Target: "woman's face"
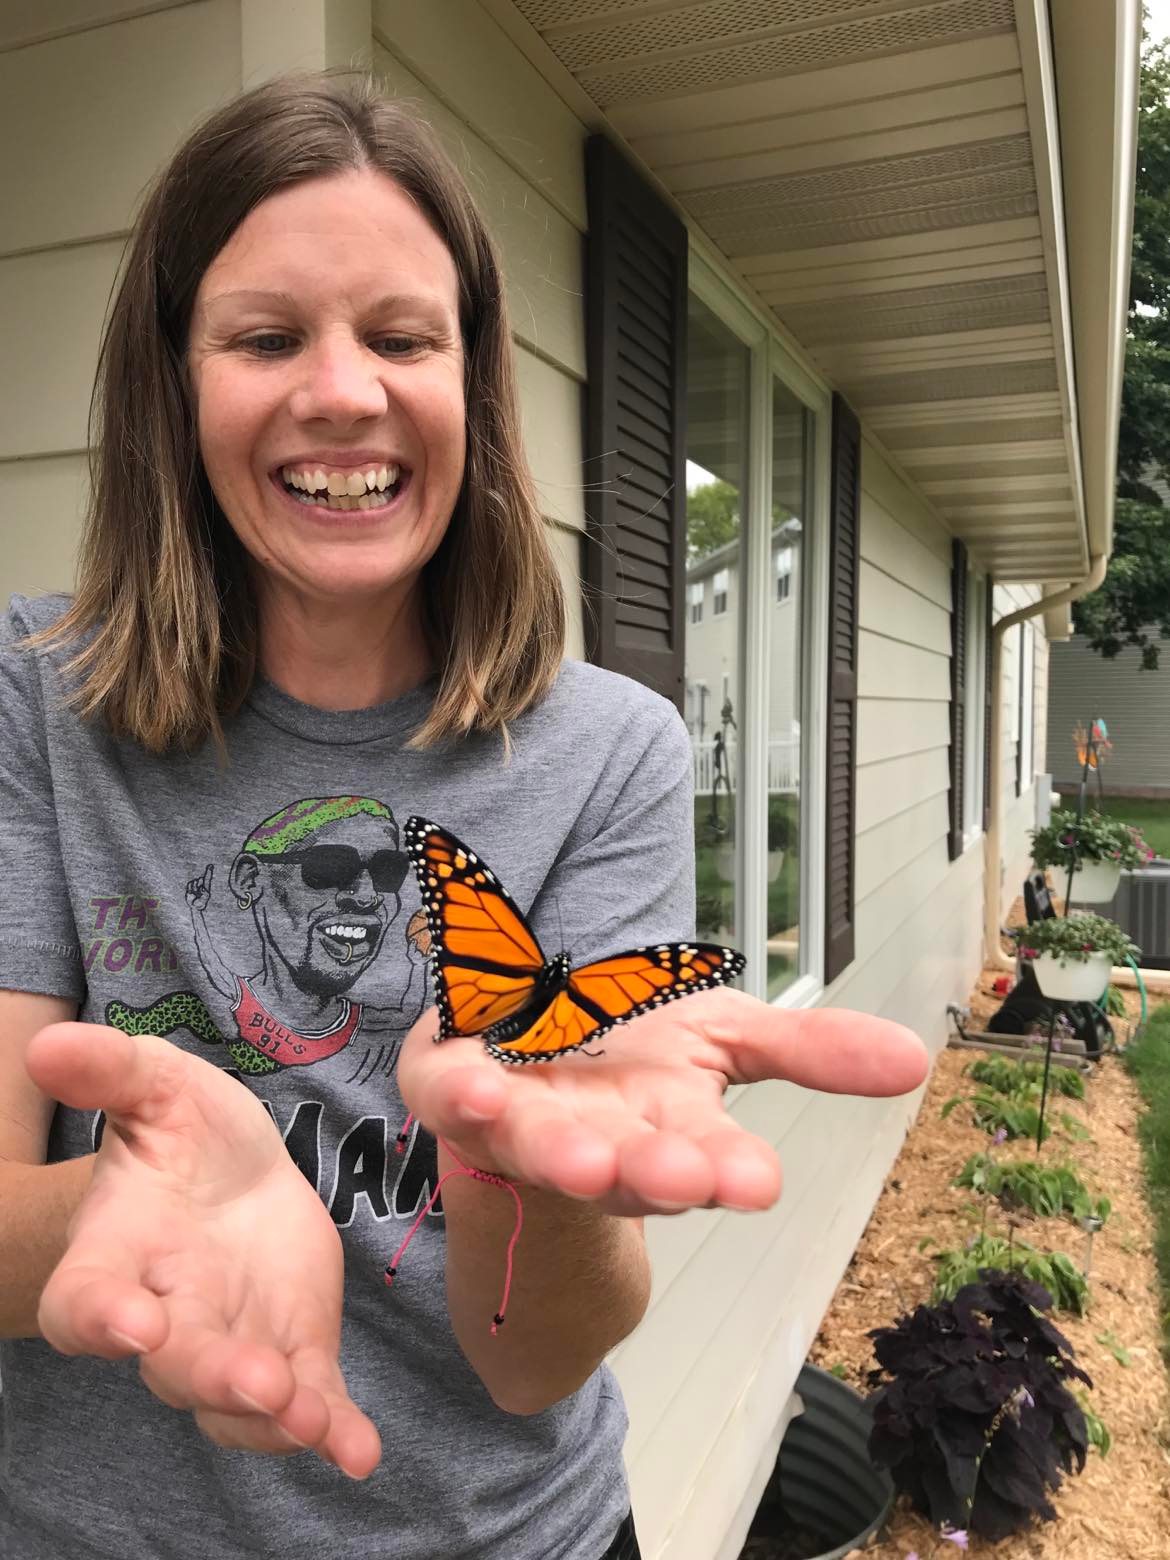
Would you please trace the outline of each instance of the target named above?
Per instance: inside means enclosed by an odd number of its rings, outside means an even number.
[[[213,490],[230,524],[258,568],[262,597],[326,603],[404,603],[444,534],[460,489],[465,459],[464,369],[455,263],[446,246],[406,194],[386,175],[364,168],[304,182],[268,198],[248,215],[204,274],[196,296],[188,348],[201,454]]]

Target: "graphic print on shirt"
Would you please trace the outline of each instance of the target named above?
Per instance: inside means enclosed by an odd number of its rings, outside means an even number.
[[[142,1009],[115,1000],[107,1005],[106,1022],[128,1032],[168,1035],[183,1026],[202,1041],[222,1040],[240,1073],[253,1077],[324,1062],[348,1047],[355,1059],[348,1081],[391,1069],[404,1035],[424,1009],[426,987],[425,964],[430,942],[424,911],[415,912],[405,928],[406,982],[396,1001],[377,1005],[349,997],[353,986],[375,961],[402,909],[401,888],[409,867],[392,810],[385,803],[361,795],[303,799],[280,808],[252,830],[231,863],[226,882],[238,912],[250,915],[260,946],[260,967],[237,968],[221,952],[207,917],[214,893],[215,863],[208,863],[184,885],[197,955],[212,986],[230,1006],[236,1034],[222,1035],[202,999],[190,991],[175,992]]]

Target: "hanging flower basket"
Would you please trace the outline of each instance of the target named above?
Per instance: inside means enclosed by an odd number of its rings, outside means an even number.
[[[1121,861],[1096,860],[1086,859],[1079,862],[1072,876],[1070,900],[1077,903],[1105,903],[1114,899],[1120,882]],[[1059,872],[1056,886],[1058,893],[1066,884],[1059,882]]]
[[[1042,954],[1031,961],[1038,986],[1044,996],[1064,1001],[1095,1002],[1101,998],[1109,982],[1111,963],[1108,953],[1092,953],[1082,962],[1063,962],[1054,954]]]

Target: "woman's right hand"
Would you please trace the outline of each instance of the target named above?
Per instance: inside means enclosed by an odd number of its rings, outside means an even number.
[[[45,1339],[60,1352],[116,1359],[138,1354],[143,1381],[164,1403],[192,1412],[202,1432],[222,1446],[279,1454],[310,1448],[354,1478],[366,1477],[377,1464],[381,1449],[377,1430],[349,1397],[338,1363],[343,1287],[341,1239],[324,1205],[289,1156],[275,1123],[250,1090],[219,1068],[163,1040],[91,1024],[61,1023],[45,1027],[29,1044],[25,1065],[43,1093],[73,1108],[106,1111],[106,1123],[89,1190],[70,1223],[68,1248],[43,1290],[37,1319]]]

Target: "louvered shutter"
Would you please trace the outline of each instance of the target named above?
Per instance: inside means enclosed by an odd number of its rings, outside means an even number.
[[[985,580],[984,603],[984,727],[982,824],[985,831],[989,828],[991,812],[991,747],[992,721],[997,718],[1002,719],[1002,710],[995,705],[992,682],[992,653],[994,613],[994,583],[989,574]]]
[[[952,861],[962,853],[964,819],[964,783],[966,716],[968,581],[967,551],[963,543],[955,540],[952,550],[951,597],[951,649],[948,853]]]
[[[855,819],[855,775],[856,771],[859,548],[861,442],[859,421],[842,397],[834,394],[832,410],[832,462],[830,508],[829,666],[828,670],[825,982],[831,982],[854,958]]]
[[[601,135],[586,144],[588,220],[587,263],[587,421],[585,590],[589,657],[652,687],[682,707],[684,694],[684,615],[686,534],[685,403],[688,238],[682,221]]]

